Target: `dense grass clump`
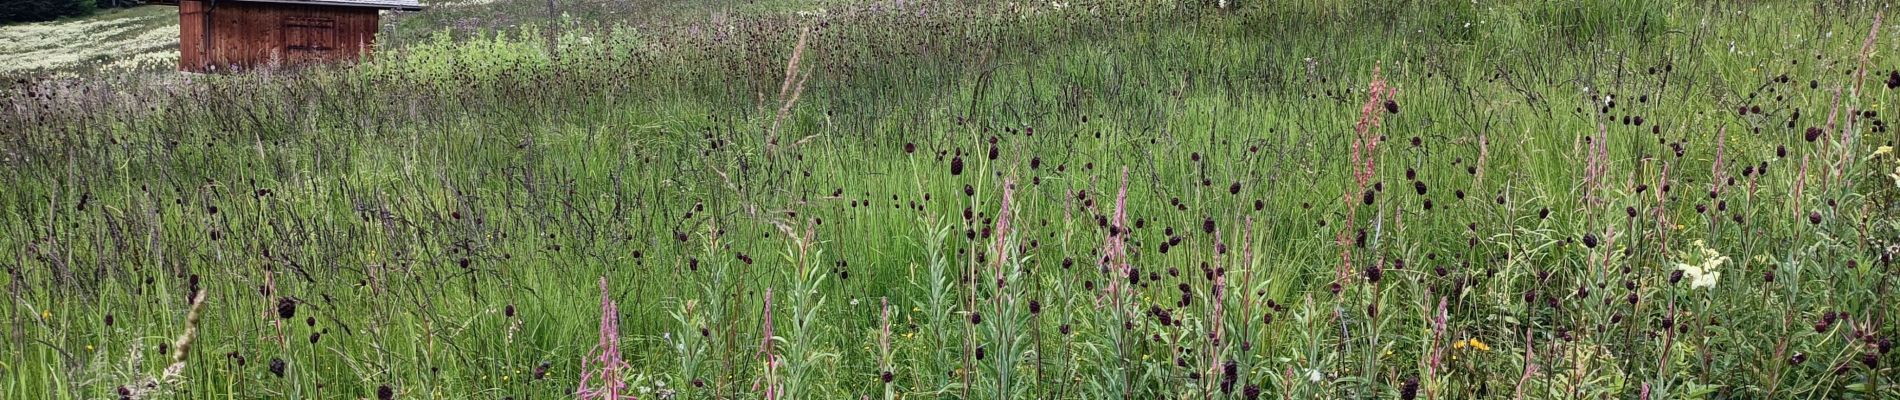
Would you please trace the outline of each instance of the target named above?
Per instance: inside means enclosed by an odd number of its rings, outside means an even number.
[[[1240,398],[1898,398],[1892,296],[1900,166],[1888,126],[1900,88],[1891,27],[1877,4],[1680,4],[1628,1],[1503,2],[1113,2],[995,3],[775,1],[723,7],[629,3],[655,13],[610,23],[613,8],[552,24],[506,18],[509,27],[453,26],[429,12],[396,19],[395,42],[372,63],[150,81],[108,78],[8,80],[0,91],[0,244],[7,296],[0,398]],[[503,1],[467,15],[540,4]]]

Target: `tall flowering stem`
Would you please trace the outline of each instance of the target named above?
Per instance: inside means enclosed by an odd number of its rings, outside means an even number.
[[[1598,120],[1596,136],[1588,140],[1589,144],[1585,156],[1586,164],[1584,170],[1584,201],[1591,206],[1600,206],[1604,200],[1600,193],[1602,184],[1607,174],[1608,154],[1608,144],[1607,125]]]
[[[993,264],[997,278],[1001,279],[1009,250],[1006,245],[1009,234],[1013,191],[1015,184],[1013,180],[1005,179],[999,212],[993,227],[994,239],[991,252],[997,256]],[[1002,282],[998,281],[999,287]]]
[[[1126,207],[1127,195],[1128,169],[1124,166],[1121,172],[1121,182],[1110,224],[1110,232],[1103,245],[1103,256],[1101,262],[1104,267],[1115,273],[1112,279],[1108,279],[1105,289],[1116,310],[1120,312],[1123,293],[1122,282],[1127,281],[1130,267],[1127,257],[1124,239],[1127,223]]]
[[[880,379],[883,383],[883,398],[888,400],[896,398],[896,386],[894,382],[894,356],[891,345],[892,329],[892,309],[888,298],[880,298],[881,311],[880,316],[881,321],[878,342],[878,346],[880,354]]]
[[[1105,288],[1114,325],[1106,328],[1116,352],[1116,358],[1108,361],[1113,364],[1106,376],[1111,381],[1104,388],[1122,391],[1117,395],[1108,395],[1103,398],[1128,398],[1131,391],[1128,375],[1130,371],[1125,327],[1129,325],[1128,305],[1134,287],[1123,287],[1131,278],[1131,271],[1124,239],[1128,232],[1126,208],[1128,193],[1128,168],[1124,166],[1121,172],[1121,182],[1107,236],[1104,241],[1100,263],[1102,270],[1113,273],[1107,280]]]
[[[1240,329],[1237,333],[1243,342],[1242,349],[1243,355],[1235,357],[1233,362],[1245,364],[1251,359],[1243,354],[1253,346],[1249,340],[1255,337],[1251,322],[1256,313],[1255,308],[1260,301],[1253,289],[1257,270],[1252,245],[1253,239],[1252,234],[1254,222],[1251,215],[1242,219],[1241,258],[1237,267],[1241,269],[1239,288],[1241,321],[1235,326]],[[1251,369],[1243,366],[1236,367],[1238,373],[1234,376],[1223,376],[1223,379],[1229,379],[1244,387],[1248,384],[1238,376]],[[1264,312],[1271,313],[1271,308]]]
[[[1216,256],[1212,273],[1212,285],[1210,289],[1211,300],[1208,304],[1211,308],[1207,320],[1210,327],[1208,331],[1209,337],[1205,351],[1206,360],[1210,360],[1203,374],[1211,379],[1204,380],[1211,386],[1204,389],[1204,393],[1213,393],[1215,384],[1222,386],[1225,392],[1231,393],[1236,378],[1235,371],[1225,371],[1222,355],[1225,350],[1225,290],[1226,284],[1224,258],[1226,245],[1221,238],[1220,232],[1216,230],[1214,234]],[[1212,378],[1218,376],[1218,380]]]
[[[1827,132],[1837,129],[1839,119],[1841,101],[1844,89],[1837,86],[1833,92],[1829,115],[1825,124]],[[1824,156],[1817,155],[1817,157],[1821,157],[1818,162],[1822,164],[1823,170],[1820,171],[1821,187],[1828,187],[1831,183],[1830,179],[1833,174],[1833,169],[1828,168],[1827,162]],[[1847,129],[1843,127],[1839,128],[1842,133],[1842,142],[1838,144],[1845,147],[1847,136]],[[1850,114],[1848,118],[1851,120],[1854,116]],[[1825,141],[1815,143],[1825,143]]]
[[[1424,388],[1427,400],[1436,400],[1441,382],[1438,377],[1438,371],[1442,368],[1445,354],[1447,348],[1441,344],[1449,317],[1447,307],[1448,301],[1447,297],[1439,296],[1436,310],[1427,309],[1428,314],[1426,319],[1430,324],[1430,332],[1425,350],[1427,357],[1420,361],[1425,364],[1425,371]]]
[[[1858,62],[1854,77],[1854,85],[1849,94],[1851,101],[1858,101],[1864,85],[1869,59],[1876,46],[1878,34],[1884,17],[1884,10],[1877,12],[1871,25],[1869,34],[1858,53]],[[1852,132],[1858,117],[1855,113],[1850,112],[1846,122],[1839,130],[1841,143],[1837,149],[1838,157],[1833,173],[1841,180],[1847,180],[1852,178],[1846,175],[1846,169],[1853,158],[1854,150]],[[1833,129],[1833,116],[1831,112],[1830,117],[1829,128]],[[1852,182],[1842,182],[1840,186],[1849,186]]]
[[[755,385],[755,390],[761,390],[764,399],[773,400],[780,398],[782,389],[777,370],[780,361],[775,352],[772,343],[772,339],[775,335],[772,316],[772,289],[768,287],[765,292],[761,330],[761,340],[759,351],[765,371],[761,385]]]
[[[1709,196],[1712,200],[1720,197],[1727,182],[1726,165],[1726,126],[1722,126],[1718,130],[1716,141],[1716,157],[1711,167],[1711,175]],[[1715,213],[1708,213],[1707,218],[1710,232],[1716,232],[1716,226],[1723,220]]]
[[[601,292],[601,319],[599,331],[599,341],[582,363],[582,372],[579,388],[575,394],[579,399],[586,400],[598,399],[603,400],[636,399],[634,395],[626,394],[625,373],[631,368],[622,358],[619,350],[620,340],[618,330],[618,312],[616,303],[611,300],[607,277],[602,277],[599,281]]]
[[[994,255],[992,283],[990,295],[991,311],[996,322],[985,324],[988,340],[993,347],[995,390],[985,398],[1015,398],[1015,389],[1012,385],[1022,338],[1020,333],[1026,322],[1020,306],[1020,289],[1011,283],[1021,276],[1023,259],[1011,250],[1015,244],[1010,235],[1014,186],[1014,180],[1006,179],[1003,184],[1003,191],[997,217],[992,228],[995,236],[992,250]]]
[[[1660,247],[1660,251],[1666,253],[1669,249],[1669,243],[1668,239],[1672,231],[1667,206],[1669,199],[1664,190],[1653,190],[1655,205],[1652,211],[1656,224],[1656,231],[1658,235],[1656,242]],[[1670,181],[1672,165],[1666,161],[1661,164],[1661,169],[1653,186],[1659,188],[1666,187]],[[1797,195],[1799,190],[1797,185]]]
[[[1354,127],[1355,135],[1350,154],[1351,172],[1354,178],[1354,190],[1344,194],[1342,201],[1348,206],[1346,224],[1335,238],[1341,249],[1340,255],[1341,263],[1336,272],[1336,283],[1343,286],[1351,277],[1353,269],[1352,260],[1353,234],[1356,222],[1354,217],[1359,203],[1354,201],[1354,197],[1364,192],[1375,174],[1377,151],[1381,141],[1380,136],[1372,132],[1372,128],[1381,125],[1381,113],[1383,105],[1388,98],[1396,94],[1396,89],[1390,88],[1383,78],[1379,67],[1375,67],[1372,74],[1372,80],[1368,87],[1368,100],[1362,105],[1361,114]]]
[[[1713,194],[1712,197],[1719,196],[1725,186],[1726,176],[1725,162],[1726,160],[1726,126],[1723,126],[1718,129],[1718,135],[1716,141],[1716,158],[1711,167],[1711,173],[1713,178],[1710,183],[1710,189]]]

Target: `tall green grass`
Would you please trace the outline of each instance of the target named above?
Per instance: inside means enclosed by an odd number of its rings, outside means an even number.
[[[1887,398],[1899,396],[1891,357],[1895,166],[1892,143],[1891,31],[1862,53],[1878,5],[1589,3],[1243,2],[1228,11],[1197,2],[891,3],[764,3],[714,12],[678,4],[679,14],[623,24],[573,22],[414,36],[363,65],[229,74],[158,83],[107,77],[10,81],[0,102],[0,186],[0,227],[9,299],[0,398],[118,398],[121,387],[147,398],[377,398],[540,398],[572,396],[603,318],[616,318],[639,398]],[[207,296],[182,380],[141,386],[169,364],[158,347],[180,335],[192,292]],[[1364,190],[1355,178],[1354,144],[1378,139]],[[1390,103],[1366,101],[1375,69],[1397,90]],[[600,278],[607,278],[620,315],[600,315]],[[435,28],[427,13],[409,18],[403,35]],[[1125,242],[1127,257],[1103,257],[1110,241]]]

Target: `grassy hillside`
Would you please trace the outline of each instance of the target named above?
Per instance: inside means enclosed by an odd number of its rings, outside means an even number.
[[[164,85],[111,76],[7,82],[0,104],[0,172],[0,237],[7,294],[0,398],[608,398],[1199,398],[1897,398],[1892,295],[1900,166],[1887,125],[1900,84],[1893,26],[1878,5],[1858,3],[1683,4],[1639,1],[1474,2],[1243,2],[1228,11],[1197,2],[948,3],[897,1],[705,5],[628,3],[575,6],[557,27],[528,16],[534,2],[480,3],[394,18],[379,59],[359,66],[197,77]]]
[[[118,9],[107,9],[91,16],[47,22],[0,25],[0,76],[88,76],[132,73],[141,74],[175,71],[178,47],[177,7],[165,5],[152,5]],[[528,25],[559,23],[567,29],[597,30],[615,27],[636,27],[658,22],[718,14],[739,15],[789,12],[852,4],[848,2],[811,0],[761,1],[726,4],[664,0],[556,0],[552,15],[545,0],[424,0],[428,12],[385,11],[378,46],[395,50],[444,34],[460,39]]]

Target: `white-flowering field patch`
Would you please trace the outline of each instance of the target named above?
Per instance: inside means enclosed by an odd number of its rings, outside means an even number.
[[[124,10],[104,11],[91,17],[38,23],[0,26],[0,73],[42,70],[86,69],[101,67],[170,68],[169,60],[175,60],[178,41],[176,8],[168,6],[143,6]]]

